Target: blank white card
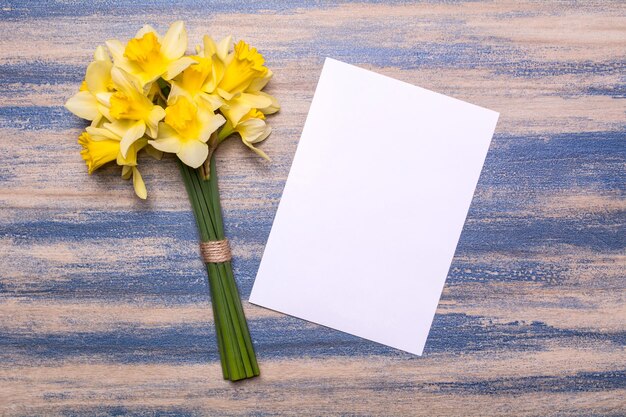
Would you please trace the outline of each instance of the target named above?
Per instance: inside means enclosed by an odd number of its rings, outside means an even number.
[[[412,353],[422,354],[437,306],[498,118],[499,113],[328,58],[325,62],[263,256],[250,299],[252,303]]]

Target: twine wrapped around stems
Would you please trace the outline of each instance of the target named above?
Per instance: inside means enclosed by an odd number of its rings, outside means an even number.
[[[229,243],[227,239],[222,239],[224,240],[200,242],[200,248],[202,257],[205,263],[217,263],[230,261],[232,257],[231,251]]]

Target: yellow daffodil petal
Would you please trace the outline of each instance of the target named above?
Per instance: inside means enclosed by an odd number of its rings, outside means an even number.
[[[187,165],[196,168],[203,164],[208,155],[208,145],[205,143],[216,129],[224,123],[225,119],[221,115],[217,115],[210,111],[200,109],[188,99],[181,96],[166,108],[165,122],[159,124],[158,137],[154,140],[150,140],[149,144],[158,150],[171,153],[176,153],[180,160]]]
[[[182,162],[189,166],[193,168],[197,168],[201,166],[206,160],[208,156],[208,144],[195,140],[190,140],[182,143],[177,155]]]
[[[90,126],[96,127],[100,125],[101,125],[102,121],[104,120],[103,117],[98,117],[100,118],[97,118],[92,121],[91,120]]]
[[[111,77],[113,81],[118,89],[126,94],[138,94],[142,91],[142,87],[140,81],[129,73],[118,67],[113,67],[111,71]]]
[[[225,69],[225,63],[217,58],[211,58],[211,71],[203,87],[204,92],[212,94],[216,92],[216,89],[223,76]]]
[[[109,121],[113,121],[113,119],[111,115],[110,114],[109,108],[105,106],[100,103],[98,103],[98,108],[101,114]],[[92,123],[92,125],[95,125],[95,123]]]
[[[150,32],[153,33],[156,38],[161,43],[161,39],[158,33],[151,25],[147,24],[140,28],[134,37],[138,39],[141,38],[146,34]]]
[[[121,140],[121,136],[110,130],[106,128],[102,127],[90,126],[86,128],[86,132],[90,134],[92,140],[98,141],[99,140],[106,140],[106,139],[119,141]]]
[[[243,93],[227,102],[227,105],[221,109],[224,114],[233,125],[237,125],[244,115],[254,108],[264,108],[270,106],[272,103],[271,98],[257,94]]]
[[[146,128],[146,123],[140,120],[132,124],[124,134],[120,143],[120,150],[124,158],[126,158],[130,146],[136,141],[144,135]]]
[[[248,106],[236,104],[229,104],[228,108],[222,108],[223,113],[230,122],[234,125],[238,124],[241,119],[250,109]]]
[[[210,94],[203,93],[196,96],[196,102],[202,107],[210,109],[211,111],[215,111],[223,105],[224,105],[224,101],[218,96]]]
[[[144,94],[149,100],[154,101],[156,96],[161,94],[161,90],[159,86],[157,81],[144,86],[143,91]]]
[[[141,68],[137,65],[131,62],[124,56],[125,48],[123,44],[118,40],[113,39],[105,42],[106,45],[113,58],[113,61],[116,66],[130,73],[137,73],[141,72]]]
[[[235,130],[239,133],[244,141],[250,143],[256,143],[260,142],[264,140],[268,137],[271,132],[271,129],[269,125],[267,125],[265,121],[261,119],[253,118],[242,122],[236,126]]]
[[[203,38],[204,53],[205,57],[212,57],[215,55],[222,61],[226,61],[230,48],[232,44],[232,34],[224,38],[218,43],[216,44],[214,40],[206,34]]]
[[[184,23],[183,21],[175,21],[169,28],[162,42],[162,46],[161,50],[164,55],[171,60],[175,60],[183,56],[187,48],[187,34]]]
[[[220,88],[217,88],[216,91],[223,99],[228,101],[232,99],[236,96],[237,93],[232,93]]]
[[[178,138],[179,136],[178,132],[173,128],[169,125],[163,122],[159,122],[159,129],[157,139],[161,139]]]
[[[96,60],[87,67],[85,79],[88,91],[94,95],[103,92],[107,92],[112,80],[111,75],[112,64],[110,61],[102,60]]]
[[[96,49],[94,53],[94,60],[99,61],[106,61],[110,62],[110,58],[108,53],[107,52],[105,47],[101,45],[99,45]]]
[[[164,118],[166,114],[164,109],[159,106],[154,106],[149,115],[147,120],[145,121],[148,131],[148,135],[153,138],[156,138],[158,130],[158,125],[160,121]]]
[[[267,160],[267,161],[271,161],[271,160],[267,154],[261,150],[257,148],[252,144],[251,143],[244,140],[241,141],[247,146],[247,147],[258,155]]]
[[[94,96],[88,91],[80,91],[65,102],[65,107],[71,112],[77,116],[84,119],[89,120],[99,119],[101,115],[98,109],[98,102]]]
[[[123,166],[122,167],[122,171],[121,175],[123,179],[127,180],[131,178],[132,172],[132,167],[130,166],[125,165]]]
[[[156,149],[163,152],[172,153],[176,153],[180,150],[181,143],[183,140],[176,131],[170,126],[165,123],[159,123],[158,135],[155,140],[150,140],[148,143]]]
[[[112,92],[100,92],[102,93],[97,93],[95,96],[97,100],[100,104],[105,106],[110,107],[111,103],[110,102],[111,98],[114,93]]]
[[[253,108],[263,108],[268,106],[272,104],[272,100],[266,95],[262,95],[258,93],[242,93],[234,99],[237,104],[241,104]]]
[[[210,138],[211,134],[217,130],[221,126],[227,121],[221,114],[214,114],[213,112],[200,109],[199,112],[202,116],[199,116],[200,120],[200,127],[198,136],[198,140],[203,142],[207,142]]]
[[[102,127],[110,131],[116,135],[120,141],[126,132],[136,121],[130,120],[118,120],[114,122],[104,123]]]
[[[160,138],[153,140],[149,140],[149,144],[158,150],[163,152],[170,153],[176,153],[180,150],[182,142],[176,138],[170,137],[166,138]]]
[[[171,87],[170,92],[168,96],[168,103],[172,103],[176,101],[177,98],[183,96],[187,98],[188,100],[193,101],[193,96],[188,90],[183,87],[182,83],[178,82],[179,81],[172,80],[170,86]]]
[[[266,75],[263,77],[253,79],[248,88],[246,91],[251,92],[259,92],[265,87],[272,77],[273,76],[273,72],[272,71],[268,69]]]
[[[208,35],[204,35],[203,38],[203,42],[204,56],[208,58],[209,58],[213,57],[216,53],[217,49],[217,46],[214,40]]]
[[[113,58],[113,60],[117,62],[123,59],[124,50],[124,46],[123,45],[119,40],[115,39],[112,39],[105,42],[106,45]]]
[[[133,185],[136,195],[140,198],[145,200],[147,197],[147,190],[145,184],[141,175],[136,167],[132,167]]]
[[[168,64],[165,73],[161,76],[166,80],[170,80],[178,75],[188,67],[196,62],[193,58],[189,57],[183,57]]]
[[[123,166],[137,166],[137,155],[139,151],[147,145],[147,141],[145,138],[141,138],[130,146],[128,150],[127,156],[125,157],[119,152],[117,158],[117,164]]]
[[[217,57],[222,61],[226,61],[230,48],[232,44],[232,35],[230,35],[224,38],[218,43],[216,53]]]
[[[261,91],[261,92],[256,93],[258,94],[268,98],[271,102],[272,103],[268,106],[259,108],[260,111],[265,114],[272,114],[278,112],[280,109],[280,105],[277,99],[273,96]]]

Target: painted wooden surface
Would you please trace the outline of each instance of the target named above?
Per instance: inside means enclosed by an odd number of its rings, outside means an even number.
[[[617,416],[626,414],[626,309],[624,300],[626,267],[626,7],[622,1],[372,2],[226,1],[222,3],[107,0],[82,5],[74,1],[0,1],[0,415],[245,415],[254,416],[299,415]],[[218,160],[227,232],[234,244],[234,269],[244,298],[248,297],[325,55],[500,111],[501,117],[449,276],[423,357],[418,357],[246,304],[263,377],[235,385],[221,380],[205,272],[200,261],[193,218],[175,164],[141,160],[150,200],[140,202],[113,166],[88,177],[75,140],[83,124],[61,107],[77,88],[94,48],[109,37],[128,38],[145,22],[162,30],[176,17],[187,21],[191,39],[199,43],[202,33],[248,39],[263,52],[276,75],[269,88],[281,101],[284,109],[270,121],[276,130],[262,147],[274,159],[270,165],[259,160],[234,141],[219,151]]]

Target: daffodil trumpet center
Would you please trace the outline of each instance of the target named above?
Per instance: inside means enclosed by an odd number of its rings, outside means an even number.
[[[175,130],[179,133],[181,137],[188,139],[198,139],[200,132],[200,126],[198,120],[198,110],[194,104],[184,97],[180,97],[175,103],[167,107],[165,111],[166,115],[164,121]]]
[[[145,72],[150,74],[163,73],[167,67],[167,61],[161,51],[161,45],[156,35],[152,32],[148,32],[140,38],[131,39],[128,43],[124,51],[124,56],[131,62],[135,64]]]
[[[119,152],[119,142],[114,140],[109,139],[99,140],[95,141],[88,132],[83,132],[79,137],[78,142],[83,148],[80,153],[88,168],[88,173],[91,174],[103,165],[116,159]]]
[[[223,77],[219,84],[219,88],[231,94],[235,94],[244,90],[249,86],[253,79],[262,77],[266,75],[268,70],[264,65],[264,58],[259,54],[255,48],[251,48],[242,40],[235,45],[233,59],[227,67]]]
[[[180,86],[192,96],[196,96],[197,94],[202,92],[207,79],[211,75],[212,67],[211,59],[195,56],[192,58],[197,62],[189,66],[180,76]]]

